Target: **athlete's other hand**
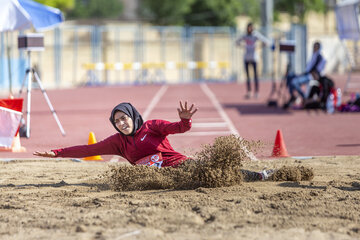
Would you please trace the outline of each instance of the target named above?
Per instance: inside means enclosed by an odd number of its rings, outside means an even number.
[[[32,154],[36,156],[47,157],[55,157],[55,153],[51,151],[47,152],[41,152],[37,151]]]
[[[193,115],[194,114],[196,113],[198,109],[196,108],[194,108],[194,104],[191,105],[189,109],[188,110],[187,102],[186,100],[184,106],[181,100],[180,103],[180,108],[177,108],[179,116],[182,119],[191,119]]]

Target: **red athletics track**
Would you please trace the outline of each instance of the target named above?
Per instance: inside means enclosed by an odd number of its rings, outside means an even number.
[[[87,144],[89,132],[93,131],[98,141],[114,133],[114,129],[108,120],[110,112],[115,105],[123,101],[131,102],[143,115],[147,119],[159,118],[174,121],[178,119],[177,110],[179,100],[185,100],[195,103],[199,110],[193,118],[193,128],[186,134],[174,135],[169,137],[175,149],[190,155],[199,150],[202,144],[211,143],[214,137],[237,133],[246,139],[259,140],[268,143],[258,157],[270,157],[277,129],[281,129],[283,134],[287,149],[291,156],[360,155],[360,113],[337,113],[329,116],[321,111],[287,110],[266,107],[266,103],[270,90],[270,82],[260,82],[260,99],[246,101],[243,97],[245,93],[245,84],[207,84],[161,85],[125,86],[89,87],[74,89],[48,91],[49,97],[67,134],[63,137],[40,91],[35,89],[32,93],[31,134],[30,139],[21,138],[21,145],[27,148],[27,153],[12,153],[0,152],[0,158],[33,158],[32,152],[37,150],[41,151],[79,144]],[[335,76],[337,86],[343,87],[345,77]],[[105,160],[109,160],[112,156],[103,156]]]

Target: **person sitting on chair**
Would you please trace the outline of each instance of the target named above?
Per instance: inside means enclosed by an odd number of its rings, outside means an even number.
[[[311,72],[316,71],[322,76],[321,73],[322,73],[324,69],[326,64],[326,60],[324,58],[321,53],[321,45],[318,41],[314,43],[313,48],[313,52],[312,56],[310,60],[307,64],[306,69],[304,73],[297,76],[295,74],[291,73],[287,76],[287,85],[289,89],[290,97],[289,101],[288,102],[284,104],[283,108],[286,109],[296,100],[294,93],[295,89],[301,97],[304,103],[305,98],[306,98],[304,93],[302,89],[302,86],[306,84],[307,85],[313,78]]]

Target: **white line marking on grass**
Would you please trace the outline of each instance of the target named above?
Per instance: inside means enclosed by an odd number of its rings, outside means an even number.
[[[216,109],[227,124],[232,134],[239,136],[240,139],[243,139],[235,127],[231,120],[226,113],[219,102],[214,94],[210,89],[205,83],[200,84],[200,86],[204,92],[209,98],[215,107]],[[256,156],[245,147],[247,146],[244,146],[244,150],[245,152],[251,160],[257,160]]]
[[[146,121],[152,111],[157,104],[168,88],[168,86],[167,85],[163,85],[157,92],[154,97],[153,97],[151,101],[142,115],[142,116],[145,122]]]

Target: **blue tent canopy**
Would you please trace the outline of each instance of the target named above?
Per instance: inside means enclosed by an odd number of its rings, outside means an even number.
[[[27,0],[18,0],[20,4],[26,11],[30,16],[32,24],[37,31],[42,31],[50,28],[55,26],[62,22],[63,22],[64,18],[62,12],[58,9],[43,5],[33,1]]]
[[[33,27],[38,31],[42,31],[50,28],[64,21],[63,15],[59,9],[54,8],[46,6],[30,0],[0,0],[0,32],[3,32],[19,30],[24,30]]]
[[[64,21],[63,13],[58,9],[52,7],[46,6],[36,2],[29,0],[0,0],[0,32],[4,32],[19,31],[28,29],[34,27],[38,31],[43,31],[54,27]],[[2,80],[7,74],[9,77],[9,88],[11,93],[12,83],[12,75],[13,70],[10,65],[15,65],[10,58],[10,48],[8,42],[7,53],[7,62],[5,65],[4,57],[0,55],[0,76]],[[2,45],[0,49],[4,49]],[[20,66],[23,64],[19,62]],[[2,85],[1,81],[0,85]]]

